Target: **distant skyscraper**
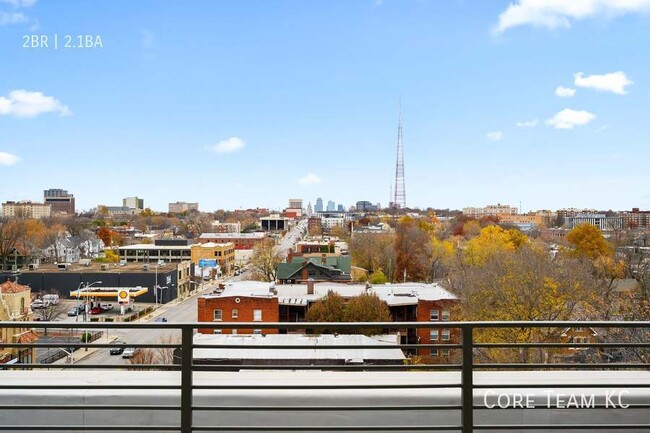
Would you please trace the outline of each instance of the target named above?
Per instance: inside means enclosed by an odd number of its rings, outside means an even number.
[[[393,206],[397,208],[406,208],[405,176],[404,173],[404,162],[402,136],[402,126],[401,103],[400,101],[399,117],[398,120],[398,129],[397,152],[395,184]]]
[[[308,217],[311,217],[313,213],[313,209],[311,203],[312,202],[309,202],[307,208],[306,212]]]
[[[335,203],[333,201],[329,200],[327,205],[327,209],[325,209],[329,212],[335,211]]]
[[[144,210],[144,200],[137,197],[128,197],[123,199],[123,207],[129,207],[127,208],[133,209]]]
[[[288,208],[293,209],[302,209],[303,205],[303,203],[302,199],[289,199],[289,204]]]
[[[337,209],[337,211],[342,212],[344,212],[345,211],[344,206],[343,204],[338,204]]]
[[[319,213],[322,212],[323,212],[323,202],[322,198],[317,198],[315,206],[315,212]]]
[[[75,215],[75,199],[73,195],[68,193],[68,191],[60,189],[49,189],[44,191],[44,203],[51,206],[51,211],[53,214],[60,213],[64,213],[70,215]]]

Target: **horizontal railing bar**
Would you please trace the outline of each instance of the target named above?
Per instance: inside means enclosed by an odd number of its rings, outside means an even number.
[[[140,425],[62,425],[58,426],[46,425],[0,425],[0,431],[6,430],[11,431],[36,430],[72,431],[70,430],[93,431],[107,430],[112,431],[121,431],[125,430],[130,431],[180,431],[180,426],[162,426]]]
[[[320,426],[316,427],[312,426],[193,426],[192,431],[263,431],[298,431],[302,432],[319,431],[433,431],[456,430],[462,429],[462,426],[454,425],[446,425],[424,426],[415,425],[393,426]]]
[[[193,329],[201,328],[210,329],[240,329],[244,328],[257,329],[291,329],[334,328],[343,329],[366,328],[384,328],[388,329],[411,328],[454,328],[458,329],[467,328],[479,329],[500,328],[559,328],[580,326],[585,327],[614,328],[650,328],[650,321],[517,321],[435,322],[180,322],[176,323],[148,322],[142,323],[120,322],[75,322],[26,322],[2,321],[0,327],[6,328],[32,328],[43,329],[48,328],[71,329],[181,329],[189,327]]]
[[[123,347],[140,348],[180,348],[181,344],[164,344],[128,343],[124,344],[98,343],[91,342],[87,343],[58,342],[59,343],[1,343],[0,348],[60,348],[64,347],[66,348],[70,347],[85,348],[119,348]]]
[[[236,346],[225,344],[201,344],[199,345],[195,344],[191,346],[195,349],[229,349],[233,350],[244,349],[407,349],[411,348],[416,349],[420,348],[425,349],[435,348],[442,349],[461,349],[463,345],[457,344],[416,344],[394,345],[316,345],[280,345],[276,344],[260,345],[236,345]]]
[[[583,347],[587,348],[596,347],[614,348],[625,347],[646,347],[650,348],[650,343],[474,343],[473,348],[542,348],[546,347],[551,348],[560,348]]]
[[[302,365],[247,365],[249,364],[237,365],[229,364],[227,365],[193,365],[193,371],[208,371],[231,370],[235,369],[240,370],[406,370],[459,370],[463,367],[459,365],[436,364],[394,365]]]
[[[2,390],[13,389],[46,390],[61,390],[66,389],[73,390],[77,389],[90,390],[179,390],[181,385],[137,385],[133,384],[125,385],[104,385],[98,386],[97,384],[91,385],[87,384],[73,385],[20,385],[2,384]]]
[[[504,370],[519,369],[528,369],[532,368],[539,369],[551,369],[584,370],[588,370],[596,368],[607,369],[618,368],[629,369],[640,368],[645,369],[650,368],[650,363],[600,363],[584,364],[562,363],[552,364],[530,363],[501,363],[483,364],[479,363],[473,365],[474,369],[500,369]]]
[[[219,385],[194,385],[192,389],[203,390],[210,390],[214,389],[225,390],[306,390],[316,389],[320,390],[331,389],[354,389],[423,389],[452,388],[459,388],[461,383],[443,384],[438,383],[432,384],[418,384],[357,384],[335,385],[320,384],[308,385]]]
[[[198,411],[290,411],[384,411],[403,411],[430,410],[459,410],[463,407],[460,405],[411,405],[407,406],[403,405],[380,405],[376,406],[193,406],[192,409]]]
[[[2,364],[0,369],[64,369],[119,369],[132,370],[136,369],[157,370],[164,370],[181,371],[181,365],[157,364],[32,364],[17,364]]]
[[[650,429],[650,424],[563,424],[541,425],[518,424],[516,425],[498,425],[474,425],[474,430],[553,430],[581,430],[626,429]]]
[[[524,406],[524,409],[565,410],[573,410],[596,409],[613,409],[613,403],[608,404],[601,404],[587,405],[576,407],[565,407],[559,408],[554,406],[544,405],[540,405]],[[497,409],[502,410],[521,410],[521,407],[500,407],[497,403],[493,406],[489,407],[478,405],[473,406],[475,410],[493,410]],[[624,408],[625,410],[636,409],[646,409],[650,408],[650,404],[630,404]]]
[[[89,405],[85,404],[81,405],[75,404],[77,405],[0,405],[0,410],[181,410],[180,405],[158,405],[154,406],[150,405]]]
[[[532,383],[516,384],[475,384],[472,386],[476,389],[511,389],[534,388],[551,388],[555,389],[572,388],[627,388],[625,387],[634,388],[650,388],[650,383],[636,383],[609,383],[605,384],[601,383],[600,384],[592,383],[564,383],[560,384],[538,383],[530,384]]]

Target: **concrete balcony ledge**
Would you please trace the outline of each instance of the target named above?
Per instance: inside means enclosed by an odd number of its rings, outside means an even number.
[[[219,429],[201,431],[223,431],[227,427],[245,428],[249,431],[261,431],[266,427],[314,427],[326,430],[330,427],[348,427],[357,431],[371,431],[392,426],[404,426],[393,431],[412,431],[419,426],[459,426],[461,422],[460,372],[331,372],[309,371],[244,371],[240,372],[193,372],[193,385],[212,389],[195,389],[193,396],[193,426],[218,426]],[[64,426],[141,426],[145,428],[171,426],[148,431],[180,431],[180,389],[143,389],[137,387],[180,386],[180,372],[148,371],[83,371],[40,370],[35,371],[0,371],[0,430],[6,431],[13,426],[60,426],[57,431],[84,432]],[[474,425],[540,425],[536,432],[553,431],[553,427],[569,424],[650,425],[650,371],[514,371],[510,372],[474,372]],[[622,432],[622,428],[611,427],[600,431]],[[640,427],[624,431],[641,432],[650,430]],[[84,389],[60,389],[61,386],[80,386]],[[125,386],[127,389],[106,389],[110,386]],[[28,389],[36,386],[49,389]]]

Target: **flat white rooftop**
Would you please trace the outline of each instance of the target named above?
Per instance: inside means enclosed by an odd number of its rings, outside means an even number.
[[[307,294],[307,284],[279,285],[272,285],[272,283],[253,281],[226,282],[223,292],[203,295],[207,298],[232,297],[260,297],[267,298],[276,296],[272,290],[276,290],[278,299],[284,300],[283,304],[292,305],[303,305],[307,302],[313,302],[325,297],[331,291],[347,298],[357,296],[363,293],[374,293],[390,306],[405,305],[417,305],[419,300],[431,301],[446,300],[454,300],[458,298],[438,284],[410,283],[377,285],[368,288],[363,284],[314,283],[314,294]]]

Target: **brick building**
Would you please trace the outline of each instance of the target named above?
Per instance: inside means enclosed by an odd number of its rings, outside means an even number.
[[[374,293],[388,306],[393,321],[443,322],[451,320],[452,307],[459,302],[458,298],[437,284],[410,283],[372,286],[357,284],[315,283],[284,285],[252,281],[228,282],[213,293],[204,295],[198,301],[198,322],[256,322],[302,322],[311,304],[327,296],[329,292],[335,292],[348,300],[363,293]],[[451,344],[459,342],[459,336],[456,331],[441,328],[436,330],[409,328],[399,329],[401,344]],[[446,359],[450,353],[446,350],[420,349],[418,355],[432,358],[437,361]],[[285,329],[264,330],[263,333],[287,333]],[[262,330],[239,330],[240,333],[262,333]],[[199,329],[203,333],[212,333],[210,329]]]
[[[199,236],[199,242],[203,242],[226,243],[231,242],[235,244],[235,250],[248,250],[253,249],[255,245],[265,239],[266,234],[257,232],[255,233],[204,233]]]
[[[191,246],[191,261],[195,266],[199,266],[200,259],[216,260],[223,275],[221,276],[228,277],[233,275],[235,264],[235,248],[234,243],[216,243],[209,242],[202,244],[195,244]]]

